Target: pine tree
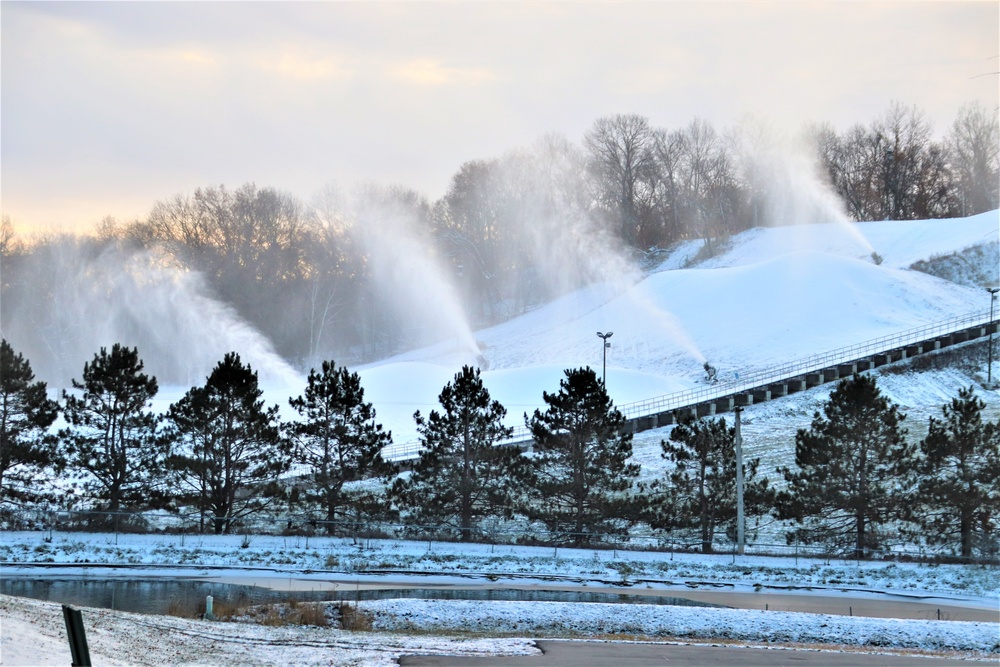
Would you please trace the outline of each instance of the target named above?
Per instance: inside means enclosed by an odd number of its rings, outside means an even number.
[[[530,518],[544,522],[552,532],[568,534],[571,541],[579,545],[591,542],[593,534],[621,532],[630,519],[631,501],[628,494],[639,473],[639,465],[627,462],[632,454],[632,433],[622,433],[626,419],[613,405],[604,386],[591,368],[566,370],[558,393],[543,392],[543,399],[548,406],[544,413],[537,409],[526,422],[534,440],[533,473],[531,483],[537,497],[529,512]]]
[[[34,374],[28,361],[11,347],[6,340],[0,340],[0,502],[14,502],[20,504],[36,503],[44,498],[44,471],[61,463],[55,439],[49,436],[47,431],[58,415],[58,403],[47,398],[45,382],[34,382]]]
[[[381,449],[391,443],[391,435],[375,422],[375,412],[371,404],[364,401],[364,391],[358,374],[349,372],[347,368],[337,368],[333,361],[323,361],[320,373],[311,369],[304,395],[291,399],[290,404],[304,420],[288,424],[288,431],[294,446],[294,461],[308,467],[308,485],[302,493],[302,502],[318,504],[324,512],[328,532],[333,532],[336,523],[351,517],[356,518],[370,511],[371,498],[345,492],[344,484],[371,477],[385,477],[394,470],[382,457]]]
[[[652,510],[650,524],[657,528],[698,528],[704,553],[712,553],[716,528],[724,527],[730,536],[736,535],[736,480],[735,429],[727,427],[725,419],[714,420],[690,420],[675,427],[670,434],[670,441],[661,441],[662,457],[675,465],[666,483],[657,482],[650,486]],[[746,515],[766,514],[773,505],[774,494],[766,479],[756,480],[759,458],[744,462],[744,506]]]
[[[229,533],[240,520],[266,507],[281,494],[277,486],[278,476],[289,468],[290,460],[287,442],[281,437],[278,418],[278,406],[264,408],[256,372],[248,365],[243,365],[236,353],[231,352],[213,369],[204,386],[192,388],[168,411],[166,437],[179,448],[171,457],[170,464],[186,491],[185,497],[195,503],[204,521],[208,517],[216,534]]]
[[[157,416],[151,411],[151,400],[158,392],[157,380],[141,372],[144,367],[136,348],[129,348],[116,343],[109,352],[103,346],[91,362],[85,364],[81,381],[73,380],[74,393],[63,391],[65,404],[64,413],[70,427],[60,431],[60,438],[65,442],[69,468],[83,475],[84,488],[94,498],[104,502],[104,508],[111,512],[154,505],[163,496],[162,473],[166,450],[156,435]]]
[[[787,489],[777,495],[778,517],[784,519],[795,519],[803,526],[790,535],[806,542],[819,541],[835,547],[850,548],[859,559],[869,550],[880,546],[881,532],[892,520],[902,517],[906,499],[905,490],[901,486],[916,466],[915,447],[907,442],[901,423],[905,416],[878,390],[874,377],[856,375],[839,383],[824,406],[822,417],[817,411],[809,430],[800,429],[796,436],[796,471],[779,467],[788,484]]]
[[[942,407],[943,419],[930,417],[928,435],[919,443],[923,456],[919,488],[920,508],[919,523],[931,543],[958,545],[962,557],[970,558],[977,547],[982,551],[992,551],[1000,517],[1000,423],[982,422],[982,412],[986,404],[975,396],[972,386],[960,390],[958,396]]]
[[[494,517],[510,518],[515,511],[527,464],[518,448],[498,445],[498,441],[510,437],[512,429],[502,424],[507,411],[498,401],[492,400],[482,381],[479,370],[465,366],[444,388],[439,396],[442,412],[432,410],[425,419],[418,410],[414,415],[423,448],[411,475],[395,484],[393,492],[403,506],[410,509],[417,521],[455,527],[464,542],[473,539],[475,528],[483,520]]]

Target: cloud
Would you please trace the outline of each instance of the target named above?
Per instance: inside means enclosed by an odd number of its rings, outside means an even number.
[[[335,56],[321,56],[299,53],[289,50],[256,59],[257,65],[261,70],[299,81],[343,80],[351,78],[355,73],[354,69],[348,65],[345,59]]]
[[[314,183],[397,182],[439,197],[462,161],[498,155],[552,131],[577,142],[598,116],[618,112],[646,115],[655,126],[673,130],[701,117],[721,129],[749,110],[793,131],[805,122],[825,121],[839,128],[870,121],[894,99],[919,105],[945,132],[962,103],[978,99],[986,109],[997,107],[996,76],[971,77],[996,69],[998,4],[994,2],[622,2],[618,3],[280,2],[4,2],[1,29],[3,212],[25,221],[43,223],[140,214],[157,199],[202,185],[254,181],[308,196]]]
[[[484,68],[467,68],[447,66],[436,60],[430,59],[415,59],[387,67],[385,73],[388,78],[397,80],[416,85],[427,86],[474,85],[495,80],[497,76],[491,71]]]

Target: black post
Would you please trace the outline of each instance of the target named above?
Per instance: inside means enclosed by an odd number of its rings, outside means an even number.
[[[81,612],[66,605],[62,605],[63,614],[70,646],[73,667],[92,667]]]
[[[606,341],[603,346],[602,371],[602,383],[606,384],[606,355],[607,345]]]
[[[996,298],[996,295],[1000,288],[987,288],[987,290],[990,294],[991,301],[990,312],[990,324],[989,322],[990,331],[988,341],[988,377],[987,384],[989,388],[992,385],[991,376],[993,357],[993,345],[992,341],[993,337],[994,317],[994,302]]]

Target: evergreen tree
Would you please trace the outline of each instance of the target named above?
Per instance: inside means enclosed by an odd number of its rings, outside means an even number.
[[[399,479],[392,490],[403,506],[411,509],[417,521],[451,526],[459,531],[463,541],[471,540],[477,523],[492,517],[510,518],[514,513],[525,475],[526,463],[517,447],[498,446],[497,441],[510,437],[512,429],[502,424],[507,411],[498,401],[492,400],[482,381],[479,370],[466,365],[444,388],[439,396],[442,412],[432,410],[426,419],[418,410],[414,415],[423,448],[412,473],[407,479]]]
[[[622,532],[631,515],[631,502],[627,495],[639,473],[639,465],[627,462],[632,454],[632,433],[622,433],[626,418],[613,405],[604,386],[591,368],[566,370],[558,393],[543,392],[543,399],[548,406],[544,413],[537,409],[526,422],[534,440],[533,473],[531,483],[537,497],[529,512],[531,519],[543,521],[551,531],[569,533],[575,544],[589,543],[595,533]]]
[[[715,420],[690,420],[675,427],[670,434],[670,441],[661,441],[662,457],[675,465],[666,483],[654,482],[648,489],[656,499],[652,501],[650,523],[655,528],[699,528],[703,553],[712,553],[716,528],[724,527],[731,538],[736,536],[736,481],[735,428],[727,428],[725,419]],[[766,479],[755,480],[760,459],[753,459],[744,463],[744,501],[745,515],[766,514],[773,505],[774,495]]]
[[[919,444],[924,457],[919,486],[921,504],[919,522],[927,538],[933,543],[959,545],[961,557],[970,558],[977,547],[982,551],[992,550],[1000,517],[1000,423],[983,422],[981,415],[986,403],[976,397],[971,386],[959,391],[959,396],[942,407],[943,419],[930,418],[928,434]]]
[[[229,533],[238,521],[262,509],[278,497],[277,477],[291,465],[287,443],[281,436],[278,421],[278,407],[264,408],[256,372],[248,365],[243,365],[236,353],[231,352],[213,369],[204,386],[192,388],[178,402],[171,406],[167,418],[166,438],[180,448],[170,459],[170,464],[179,476],[181,485],[187,490],[186,497],[196,503],[202,517],[202,530],[206,516],[210,518],[215,534]]]
[[[157,416],[151,411],[151,400],[158,392],[157,380],[141,372],[144,367],[136,348],[129,348],[116,343],[109,352],[103,346],[91,362],[85,363],[81,381],[73,380],[72,385],[76,392],[63,392],[65,417],[70,426],[60,431],[60,437],[65,443],[69,468],[83,474],[84,488],[94,498],[104,502],[104,507],[111,512],[153,505],[163,497],[162,473],[166,450],[156,437]]]
[[[346,493],[343,485],[369,477],[383,477],[389,475],[394,468],[382,459],[381,449],[391,443],[391,435],[375,422],[375,412],[371,404],[364,401],[364,392],[358,373],[350,373],[345,367],[337,368],[333,361],[323,361],[320,373],[314,369],[310,372],[304,395],[291,399],[289,404],[303,417],[303,421],[289,424],[288,431],[295,447],[293,457],[295,462],[308,467],[308,485],[302,494],[302,502],[318,504],[323,510],[329,533],[333,531],[335,522],[366,513],[372,498]]]
[[[856,375],[839,383],[824,406],[823,415],[817,412],[809,429],[800,429],[796,436],[796,472],[785,467],[779,469],[789,486],[778,495],[778,517],[784,519],[795,519],[803,526],[790,535],[806,542],[820,541],[834,547],[851,548],[860,559],[869,550],[880,546],[880,532],[889,522],[902,516],[906,498],[900,485],[916,466],[915,447],[907,442],[901,423],[905,416],[878,390],[874,377]]]
[[[34,374],[28,361],[11,347],[6,340],[0,340],[0,502],[33,503],[43,499],[41,491],[45,485],[43,474],[46,468],[57,465],[60,461],[54,438],[47,435],[47,430],[57,418],[58,404],[47,398],[45,382],[34,382]]]

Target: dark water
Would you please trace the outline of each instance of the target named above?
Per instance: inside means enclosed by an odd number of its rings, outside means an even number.
[[[239,605],[297,601],[363,600],[409,598],[422,599],[634,603],[709,607],[718,606],[682,598],[595,592],[580,593],[559,591],[496,589],[462,590],[417,589],[367,590],[351,591],[347,586],[335,591],[277,591],[260,587],[187,580],[114,579],[108,580],[77,578],[62,579],[16,577],[0,579],[0,593],[85,607],[93,607],[152,614],[170,613],[192,616],[203,613],[206,596],[212,595],[217,606],[223,601]]]

